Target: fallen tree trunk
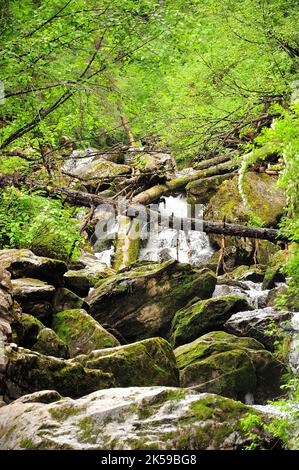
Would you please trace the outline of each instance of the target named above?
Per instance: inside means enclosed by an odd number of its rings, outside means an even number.
[[[180,229],[187,227],[192,230],[222,235],[267,240],[274,243],[281,242],[287,243],[291,241],[299,242],[299,240],[291,240],[286,236],[280,234],[278,230],[269,228],[261,228],[242,225],[201,220],[192,218],[180,218],[174,217],[166,219],[159,213],[141,205],[132,203],[125,208],[120,214],[127,215],[133,218],[137,214],[145,211],[148,220],[156,220],[159,225],[171,228]],[[50,197],[64,196],[65,200],[71,204],[79,206],[92,207],[104,204],[113,207],[117,213],[119,209],[117,201],[112,199],[85,192],[58,186],[23,176],[7,174],[0,176],[0,188],[12,185],[19,188],[23,186],[37,190],[42,190]]]
[[[160,184],[146,190],[139,194],[133,199],[133,203],[147,205],[153,202],[158,199],[163,195],[165,195],[173,191],[178,191],[184,189],[188,183],[201,179],[212,176],[224,174],[234,171],[238,166],[241,160],[237,159],[233,161],[229,160],[201,170],[192,175],[184,177],[180,177],[166,182],[165,184],[161,185]]]

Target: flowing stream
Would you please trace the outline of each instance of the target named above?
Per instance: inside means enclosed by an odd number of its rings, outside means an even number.
[[[144,225],[141,235],[141,246],[139,256],[139,260],[157,261],[161,262],[171,258],[176,259],[180,262],[196,265],[207,262],[214,252],[209,241],[208,237],[204,232],[196,231],[187,231],[155,226],[149,231],[148,226]],[[190,207],[184,194],[178,194],[180,195],[163,197],[157,206],[157,208],[162,217],[170,217],[173,215],[180,218],[186,218],[191,214],[187,214]],[[97,258],[111,267],[111,258],[114,252],[113,239],[110,246],[104,250],[99,251],[95,251]],[[109,228],[112,235],[117,233],[118,226],[117,222]]]

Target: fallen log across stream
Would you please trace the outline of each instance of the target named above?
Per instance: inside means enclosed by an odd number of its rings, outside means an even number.
[[[274,243],[281,242],[287,243],[291,241],[299,242],[299,240],[290,239],[285,235],[280,234],[277,229],[256,227],[220,222],[209,221],[192,218],[180,218],[176,217],[166,218],[161,216],[161,214],[141,204],[132,203],[127,206],[121,215],[127,215],[132,218],[139,213],[145,212],[148,220],[152,219],[161,226],[178,229],[183,229],[187,227],[192,230],[221,235],[266,240],[270,241]],[[65,200],[72,205],[88,207],[95,207],[101,205],[107,205],[113,207],[117,214],[119,209],[117,200],[82,191],[72,189],[55,185],[51,183],[46,183],[42,181],[24,176],[12,174],[0,174],[0,188],[4,188],[10,186],[14,186],[19,188],[24,187],[28,189],[43,191],[46,196],[54,198],[63,196]]]

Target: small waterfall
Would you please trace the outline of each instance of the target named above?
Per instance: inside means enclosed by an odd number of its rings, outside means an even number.
[[[161,227],[159,232],[150,233],[148,239],[143,242],[143,246],[140,251],[139,260],[146,260],[157,261],[161,262],[171,258],[176,259],[180,262],[196,265],[207,262],[214,252],[210,244],[208,236],[204,232],[194,231],[189,231],[187,235],[183,230],[178,230]],[[159,204],[158,209],[162,216],[169,217],[173,216],[181,218],[188,218],[188,204],[185,195],[179,194],[180,195],[164,197]]]
[[[171,229],[162,227],[157,227],[151,232],[147,232],[148,226],[144,225],[141,235],[141,246],[139,256],[139,260],[153,261],[162,262],[168,259],[177,259],[179,262],[197,265],[208,261],[213,254],[213,250],[210,244],[208,236],[203,232],[189,230],[187,234],[182,230]],[[185,195],[163,197],[158,206],[159,211],[163,217],[170,217],[172,214],[176,217],[185,218],[188,216],[188,205]],[[110,241],[110,245],[103,250],[97,251],[97,241],[94,246],[95,254],[100,261],[111,267],[111,258],[114,253],[113,239],[118,227],[117,221],[109,229],[109,233],[113,234]]]

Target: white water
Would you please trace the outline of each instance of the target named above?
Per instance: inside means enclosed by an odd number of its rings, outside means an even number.
[[[170,229],[161,227],[160,230],[153,233],[149,233],[149,238],[146,242],[144,247],[141,248],[139,258],[141,260],[161,261],[172,258],[184,263],[189,263],[195,265],[206,262],[213,255],[213,250],[210,244],[208,236],[203,232],[189,230],[186,234],[183,230]],[[178,194],[180,195],[164,197],[162,201],[158,204],[158,209],[162,216],[169,217],[173,215],[180,218],[186,218],[191,215],[188,212],[188,206],[186,198],[183,194]]]
[[[208,236],[203,232],[190,230],[186,233],[182,230],[178,230],[155,226],[150,232],[148,226],[144,225],[141,236],[142,240],[139,256],[139,260],[156,261],[161,262],[167,259],[175,259],[183,263],[189,263],[195,265],[202,263],[207,262],[214,252],[210,244]],[[181,195],[165,197],[158,205],[158,209],[162,217],[168,217],[172,215],[179,218],[186,218],[191,214],[188,214],[188,206],[186,198]],[[103,251],[94,253],[99,260],[111,267],[111,258],[114,253],[113,239],[111,241],[111,246],[107,249]],[[109,229],[109,233],[116,234],[118,225],[116,221]]]

